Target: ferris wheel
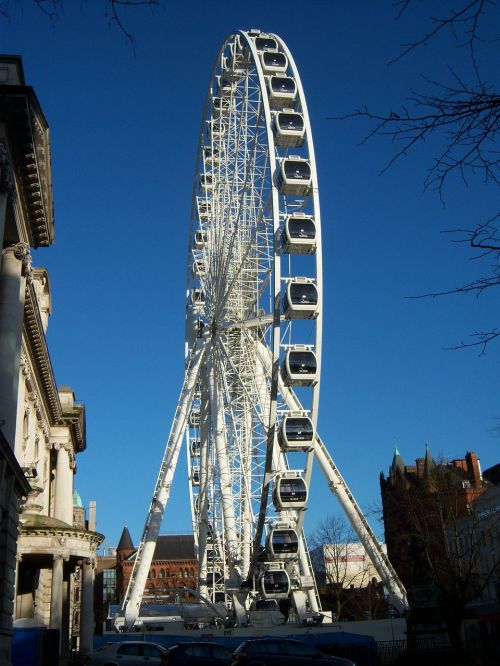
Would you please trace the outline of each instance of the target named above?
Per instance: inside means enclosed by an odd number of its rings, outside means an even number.
[[[188,366],[195,350],[203,345],[205,358],[194,397],[186,432],[193,526],[199,553],[200,591],[213,601],[233,602],[243,584],[263,598],[302,597],[304,608],[318,609],[303,530],[303,521],[311,475],[318,403],[321,353],[321,245],[319,199],[311,130],[301,82],[290,51],[276,35],[241,32],[230,36],[222,47],[212,74],[201,128],[194,184],[187,280],[186,359]],[[301,409],[290,413],[280,385],[300,388]]]
[[[304,531],[304,520],[315,457],[363,541],[382,564],[387,580],[397,578],[317,433],[321,362],[322,302],[322,264],[319,195],[310,120],[300,78],[290,50],[278,36],[254,30],[232,33],[222,45],[211,75],[201,123],[193,190],[187,264],[185,356],[185,378],[129,585],[122,607],[125,626],[132,626],[137,617],[162,518],[165,511],[182,443],[186,445],[190,505],[199,565],[199,595],[213,603],[222,602],[232,609],[237,624],[245,624],[249,607],[262,600],[276,600],[288,606],[302,624],[314,621],[320,607]]]

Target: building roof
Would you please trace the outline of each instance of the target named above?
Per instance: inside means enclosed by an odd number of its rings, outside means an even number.
[[[77,490],[75,489],[73,493],[73,507],[78,508],[83,508],[83,503],[81,498]]]
[[[125,525],[121,535],[119,543],[116,550],[119,551],[135,550],[128,527]]]
[[[192,534],[183,534],[181,535],[160,535],[158,538],[153,558],[154,560],[196,559],[195,553],[194,538]]]

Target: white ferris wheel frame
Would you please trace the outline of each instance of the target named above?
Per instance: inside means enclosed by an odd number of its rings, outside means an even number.
[[[186,370],[182,389],[131,577],[122,605],[121,627],[131,628],[139,617],[142,598],[162,519],[166,508],[182,442],[186,441],[192,520],[199,560],[199,587],[201,595],[214,602],[216,592],[231,596],[234,613],[242,623],[249,586],[259,568],[260,546],[269,511],[269,489],[277,474],[288,470],[287,456],[279,451],[276,437],[278,401],[280,395],[281,407],[295,413],[308,414],[317,433],[322,341],[322,263],[320,209],[315,156],[307,104],[296,64],[287,46],[277,35],[266,33],[288,60],[286,74],[295,80],[298,101],[295,107],[302,114],[304,125],[304,143],[299,152],[310,166],[311,184],[304,205],[314,221],[316,230],[313,279],[317,292],[319,305],[313,321],[314,342],[307,347],[314,349],[317,362],[316,380],[309,392],[309,403],[304,406],[291,386],[285,385],[280,373],[280,361],[283,357],[283,329],[291,323],[285,321],[281,309],[283,290],[280,237],[286,212],[286,196],[280,193],[276,178],[281,162],[288,157],[288,151],[274,145],[273,112],[268,98],[266,76],[254,38],[259,33],[239,31],[228,37],[222,46],[212,72],[204,109],[197,155],[189,241],[186,297],[188,305],[186,332]],[[245,319],[227,321],[220,318],[231,291],[246,269],[251,243],[240,251],[241,263],[232,274],[228,290],[222,282],[228,275],[219,275],[216,290],[220,301],[212,304],[213,321],[207,321],[197,340],[193,340],[194,284],[192,274],[194,238],[201,223],[199,208],[201,182],[208,184],[204,158],[207,122],[215,122],[214,104],[217,83],[221,83],[228,53],[233,55],[233,66],[242,52],[249,57],[244,66],[247,84],[250,68],[258,84],[258,101],[263,107],[254,132],[257,138],[261,116],[265,121],[268,166],[263,170],[271,198],[272,232],[273,239],[269,286],[272,301],[267,313],[253,312]],[[261,390],[254,382],[240,388],[243,404],[260,404],[262,425],[267,437],[264,463],[260,461],[261,490],[259,512],[251,510],[255,500],[251,485],[253,478],[241,474],[236,488],[234,479],[237,475],[228,443],[227,412],[229,408],[227,381],[219,369],[223,366],[236,376],[239,368],[227,347],[217,342],[233,330],[239,331],[242,347],[247,339],[254,352],[253,379],[262,372]],[[305,456],[302,477],[310,485],[313,458],[317,459],[321,468],[387,587],[392,603],[400,610],[406,606],[405,591],[323,443],[317,434],[313,446]],[[291,595],[300,620],[306,609],[319,610],[319,600],[314,584],[301,586],[300,580],[310,580],[312,572],[303,530],[304,511],[280,511],[279,518],[295,525],[300,542],[296,566],[299,581]],[[208,530],[209,492],[211,483],[218,494],[221,531],[214,535],[215,505],[212,509],[212,535]],[[221,577],[217,583],[207,560],[208,540],[211,540],[212,557],[219,557]],[[235,494],[240,506],[246,503],[248,509],[240,523],[235,517]],[[192,434],[191,421],[193,405],[197,405],[196,441]],[[193,465],[192,448],[194,440],[199,444],[198,469]],[[258,339],[254,331],[267,326],[267,342]],[[234,229],[238,228],[242,204],[240,200]],[[218,199],[212,198],[211,207],[219,205]],[[228,245],[230,253],[234,251],[234,241]],[[246,432],[254,432],[250,415],[250,425]],[[215,162],[212,143],[212,167]],[[258,289],[266,290],[263,282]],[[246,593],[240,590],[246,584]]]

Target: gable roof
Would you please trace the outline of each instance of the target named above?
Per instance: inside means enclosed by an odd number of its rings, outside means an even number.
[[[165,560],[188,559],[196,559],[194,543],[194,538],[192,534],[185,534],[181,535],[159,535],[153,557],[153,560]]]

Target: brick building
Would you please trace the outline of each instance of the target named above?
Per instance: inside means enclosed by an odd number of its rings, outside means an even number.
[[[460,518],[488,487],[488,482],[483,479],[478,458],[475,452],[467,452],[463,459],[456,459],[449,462],[436,463],[431,454],[430,449],[426,446],[425,456],[416,459],[415,465],[406,465],[396,448],[387,478],[382,471],[380,478],[385,535],[388,556],[406,588],[427,583],[431,578],[423,552],[429,542],[441,538],[445,531],[440,528]]]
[[[174,602],[179,589],[198,589],[198,563],[195,552],[194,538],[192,534],[186,535],[160,535],[157,541],[143,597],[143,603],[162,604]],[[96,617],[103,621],[106,617],[108,604],[120,603],[125,593],[132,573],[136,551],[128,527],[125,525],[117,549],[110,549],[108,553],[98,558],[96,580]],[[190,598],[189,592],[179,593],[186,599]]]

